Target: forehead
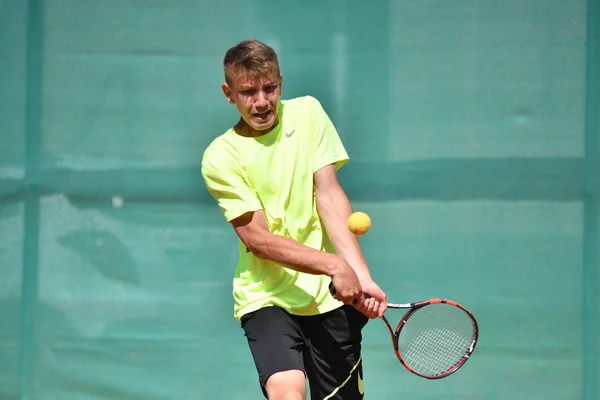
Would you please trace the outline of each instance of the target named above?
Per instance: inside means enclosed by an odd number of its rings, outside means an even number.
[[[276,73],[272,72],[261,74],[257,74],[246,72],[243,72],[232,75],[232,83],[235,88],[241,88],[245,89],[249,88],[262,87],[267,85],[271,85],[277,83],[279,78]]]

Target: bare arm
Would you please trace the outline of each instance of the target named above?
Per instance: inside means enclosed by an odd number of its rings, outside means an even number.
[[[351,303],[354,298],[363,297],[360,284],[352,268],[344,258],[337,255],[328,253],[308,247],[296,241],[270,232],[262,210],[247,213],[235,219],[231,223],[240,239],[256,257],[276,262],[292,269],[306,273],[320,275],[327,275],[333,278],[349,282],[355,282],[352,289],[347,289],[335,297],[346,303]]]
[[[361,282],[367,282],[372,280],[371,276],[357,238],[347,227],[347,222],[349,217],[353,211],[350,202],[347,197],[338,180],[334,164],[325,167],[317,171],[314,176],[317,206],[318,211],[325,225],[329,236],[333,243],[338,254],[346,260],[353,267]]]
[[[348,229],[347,222],[352,212],[352,208],[349,200],[338,181],[335,165],[331,164],[318,170],[314,175],[317,208],[329,236],[336,249],[337,253],[349,263],[355,271],[360,281],[364,293],[372,297],[364,302],[359,302],[355,307],[360,311],[371,318],[383,315],[387,308],[386,295],[373,280],[356,236]]]
[[[285,265],[302,272],[313,274],[324,274],[330,276],[334,274],[335,264],[335,257],[303,245],[291,239],[278,235],[272,234],[269,230],[262,210],[251,213],[247,213],[231,222],[236,232],[242,241],[253,254],[257,257],[273,261]]]

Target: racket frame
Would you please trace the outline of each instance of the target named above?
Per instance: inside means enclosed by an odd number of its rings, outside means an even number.
[[[393,329],[385,315],[381,317],[389,332],[392,340],[395,353],[398,359],[405,368],[410,372],[418,376],[428,379],[439,379],[447,377],[455,372],[467,362],[474,350],[478,340],[478,324],[473,314],[460,304],[452,300],[441,298],[431,298],[426,300],[410,303],[387,303],[388,309],[408,309],[398,324],[395,330]],[[402,329],[411,316],[417,311],[424,307],[437,304],[446,304],[457,307],[467,314],[470,319],[472,326],[472,335],[471,342],[463,357],[456,362],[453,366],[438,374],[432,375],[419,373],[408,366],[404,360],[399,348],[399,339]],[[329,285],[329,291],[335,297],[336,290],[332,281]],[[370,296],[364,295],[367,299]]]
[[[474,316],[464,307],[458,303],[449,299],[437,298],[430,299],[412,303],[387,303],[388,309],[408,309],[394,330],[385,315],[381,317],[389,332],[392,340],[395,353],[398,359],[405,368],[410,372],[418,376],[428,379],[439,379],[447,377],[455,372],[467,362],[474,350],[478,339],[478,324]],[[469,347],[461,359],[458,360],[453,366],[438,374],[432,375],[419,373],[408,366],[404,360],[399,348],[399,338],[403,328],[406,323],[413,314],[420,309],[427,306],[437,304],[446,304],[457,307],[467,314],[471,321],[473,333]]]

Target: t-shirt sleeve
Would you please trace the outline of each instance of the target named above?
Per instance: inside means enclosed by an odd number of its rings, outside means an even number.
[[[309,97],[309,101],[311,102],[312,126],[314,148],[313,167],[313,173],[327,165],[335,163],[337,169],[341,168],[345,163],[349,161],[349,157],[346,151],[335,127],[320,103],[316,98]]]
[[[250,186],[241,167],[231,155],[226,151],[221,152],[209,147],[205,152],[202,161],[201,169],[203,178],[206,186],[210,194],[217,202],[224,214],[225,219],[229,222],[245,213],[262,209],[260,202],[254,191]]]

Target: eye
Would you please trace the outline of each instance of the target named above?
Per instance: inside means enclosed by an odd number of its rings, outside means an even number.
[[[246,96],[250,96],[254,95],[255,91],[251,89],[247,90],[245,90],[241,91],[241,94]]]
[[[265,90],[267,93],[271,93],[275,92],[278,86],[279,85],[270,85],[265,88]]]

